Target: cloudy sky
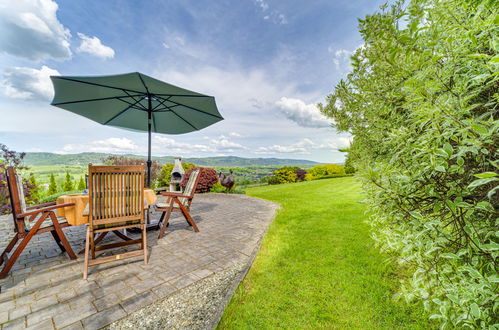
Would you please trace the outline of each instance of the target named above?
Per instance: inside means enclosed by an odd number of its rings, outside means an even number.
[[[182,135],[153,135],[153,154],[204,157],[222,155],[308,159],[323,162],[341,162],[344,155],[336,150],[349,144],[349,135],[336,133],[330,122],[319,113],[316,107],[349,70],[349,55],[362,43],[357,28],[357,19],[375,11],[383,1],[373,0],[312,0],[307,2],[296,0],[223,0],[145,1],[57,0],[0,0],[0,142],[17,151],[43,151],[63,153],[75,153],[87,151],[146,154],[147,134],[131,132],[98,124],[87,119],[49,105],[54,94],[49,75],[105,75],[138,71],[184,88],[215,96],[218,107],[225,120],[200,131]]]

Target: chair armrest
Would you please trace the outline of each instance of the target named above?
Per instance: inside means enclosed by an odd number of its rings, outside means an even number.
[[[56,209],[66,207],[73,206],[76,204],[74,203],[64,203],[66,204],[62,204],[49,206],[42,208],[36,209],[32,211],[23,213],[18,215],[18,217],[24,217],[32,215],[49,211]]]
[[[55,205],[56,205],[56,202],[48,202],[50,203],[45,203],[32,206],[31,206],[25,209],[28,209],[26,210],[38,209],[44,207]]]
[[[191,198],[192,196],[182,194],[184,193],[172,192],[162,192],[160,193],[162,196],[171,197],[180,197]]]

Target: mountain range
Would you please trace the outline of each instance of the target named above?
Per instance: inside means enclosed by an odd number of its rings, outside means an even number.
[[[114,154],[89,152],[74,154],[60,154],[44,152],[27,152],[23,162],[28,166],[47,165],[75,165],[102,164],[103,160],[109,156],[123,156],[133,158],[145,159],[145,156],[129,154],[118,155]],[[282,166],[291,165],[295,166],[302,165],[316,165],[321,163],[308,160],[287,159],[273,158],[245,158],[233,156],[221,156],[219,157],[191,158],[183,158],[182,161],[196,164],[202,166],[237,167],[262,166],[268,166],[275,165]],[[173,162],[175,157],[171,156],[153,156],[152,159],[162,164]]]

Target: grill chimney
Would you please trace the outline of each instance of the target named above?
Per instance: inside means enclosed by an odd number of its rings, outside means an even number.
[[[180,183],[185,173],[181,163],[181,157],[176,157],[175,159],[174,166],[171,173],[170,190],[170,192],[181,192]]]

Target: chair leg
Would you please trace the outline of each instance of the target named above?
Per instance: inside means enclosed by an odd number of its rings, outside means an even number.
[[[59,238],[56,231],[55,230],[50,232],[54,239],[56,243],[62,252],[66,252],[66,251]]]
[[[27,245],[31,239],[36,233],[45,219],[47,218],[48,214],[43,214],[20,243],[5,264],[3,268],[0,272],[0,279],[5,278],[8,274],[10,270],[21,254],[24,249]],[[16,245],[13,242],[15,238],[14,238],[9,245],[6,250],[10,247],[12,249],[13,245]]]
[[[84,265],[83,278],[86,279],[87,279],[88,275],[89,257],[90,241],[91,237],[90,232],[90,227],[87,227],[85,245],[85,254]]]
[[[0,265],[2,265],[5,261],[4,256],[8,258],[7,254],[12,250],[18,241],[19,240],[19,236],[16,234],[4,250],[0,256]]]
[[[179,202],[178,204],[181,210],[183,215],[186,220],[193,228],[195,232],[199,232],[199,230],[196,224],[190,215],[190,214],[183,204]]]
[[[170,219],[173,207],[174,202],[174,198],[170,198],[168,209],[168,210],[162,213],[160,220],[161,226],[160,231],[158,235],[158,239],[164,237],[168,223]]]
[[[90,244],[89,242],[91,257],[92,255],[92,259],[94,259],[96,258],[95,251],[95,247],[97,243],[97,241],[100,237],[102,239],[105,235],[100,236],[96,239],[95,240],[95,236],[93,232],[91,232],[90,235],[90,240],[89,238]],[[107,233],[106,231],[105,233]]]
[[[52,220],[53,224],[55,228],[56,234],[58,237],[68,255],[69,255],[70,259],[77,259],[77,257],[74,252],[70,245],[65,236],[54,212],[50,211],[49,214]],[[54,236],[54,232],[52,232],[53,234]],[[57,243],[57,238],[56,241]]]
[[[164,218],[161,224],[161,226],[160,231],[158,235],[158,239],[164,237],[168,223],[170,219],[171,213],[171,207],[168,211],[164,212],[163,212]]]
[[[148,261],[148,253],[147,246],[146,227],[145,223],[142,227],[142,244],[141,244],[143,249],[144,257],[144,264],[147,265]]]

